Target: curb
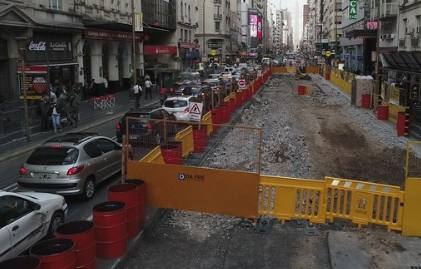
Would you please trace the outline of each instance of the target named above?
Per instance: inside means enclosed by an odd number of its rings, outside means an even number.
[[[80,127],[67,131],[68,132],[81,132],[87,129],[93,128],[104,124],[110,121],[114,120],[123,116],[127,111],[126,109],[125,111],[117,113],[102,120],[94,122],[94,123]],[[10,150],[11,153],[6,153],[6,156],[0,156],[0,163],[6,160],[15,158],[16,157],[24,154],[33,150],[37,147],[38,147],[39,143],[33,145],[23,149],[19,150],[20,149],[14,150]],[[159,100],[157,100],[147,104],[144,105],[146,106],[150,106],[156,103],[159,103]],[[63,134],[57,134],[50,137],[48,138],[53,138],[61,135]],[[47,139],[44,139],[40,141],[43,141]]]
[[[116,119],[124,115],[127,112],[121,112],[117,114],[116,114],[105,119],[101,121],[85,126],[76,128],[71,131],[74,132],[80,132],[87,129],[93,128],[97,126],[102,125],[108,122],[109,121]],[[9,154],[6,155],[8,156],[1,156],[0,158],[0,162],[17,157],[17,156],[22,155],[36,148],[40,144],[36,144],[21,150],[13,151],[13,153]],[[60,134],[56,135],[54,135],[49,138],[53,138],[62,135]]]

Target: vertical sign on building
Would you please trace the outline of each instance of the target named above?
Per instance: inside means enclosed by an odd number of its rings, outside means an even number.
[[[356,19],[357,17],[357,0],[349,0],[349,19]]]
[[[257,10],[251,10],[250,8],[249,13],[249,19],[250,37],[250,44],[249,48],[257,48],[258,42],[258,17]]]
[[[257,18],[257,36],[259,43],[262,43],[263,39],[263,35],[262,22],[262,17],[260,14]]]

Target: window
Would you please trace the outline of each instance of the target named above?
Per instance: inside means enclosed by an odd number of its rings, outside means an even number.
[[[113,142],[110,141],[106,139],[98,139],[94,142],[96,142],[97,146],[103,153],[107,153],[112,151],[115,150],[117,145]]]
[[[84,146],[84,149],[87,155],[91,158],[96,158],[102,155],[102,151],[99,148],[95,142],[90,142]]]
[[[0,228],[1,228],[15,221],[29,213],[33,210],[32,203],[26,200],[19,197],[11,196],[2,196],[0,199]]]
[[[221,22],[217,21],[215,23],[215,32],[220,32],[220,23]]]
[[[59,145],[54,145],[50,146],[46,146],[40,147],[34,150],[34,151],[30,156],[27,161],[28,164],[35,165],[67,165],[72,164],[76,162],[79,154],[79,150],[75,148],[71,147],[63,147]]]
[[[173,108],[178,108],[187,107],[188,105],[187,101],[181,100],[167,100],[169,101],[165,101],[164,106],[164,107]]]
[[[187,41],[191,42],[192,41],[191,38],[191,31],[190,29],[188,33],[189,35],[189,40]]]
[[[190,23],[191,21],[191,9],[189,4],[188,9],[188,19]]]
[[[407,18],[405,18],[403,19],[404,31],[406,33],[408,33],[408,24],[407,26],[408,22]]]
[[[188,31],[186,30],[185,29],[184,41],[187,41],[188,35]]]
[[[180,29],[180,41],[184,40],[183,39],[183,29]]]
[[[62,0],[49,0],[49,8],[51,9],[58,10],[62,10]]]
[[[183,2],[181,1],[180,7],[181,17],[182,22],[184,18],[183,13]]]
[[[420,33],[421,31],[421,15],[417,15],[416,17],[417,25],[417,33]]]

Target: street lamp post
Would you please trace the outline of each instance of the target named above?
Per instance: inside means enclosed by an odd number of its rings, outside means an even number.
[[[132,75],[133,85],[136,84],[137,80],[137,75],[136,56],[136,35],[135,31],[136,21],[136,15],[135,10],[136,12],[135,5],[135,0],[132,0],[132,43],[132,65],[133,71]]]
[[[381,86],[380,77],[379,55],[380,29],[380,16],[381,0],[377,0],[376,2],[377,6],[377,26],[376,45],[376,59],[375,68],[376,78],[374,95],[373,99],[374,103],[373,107],[375,108],[373,109],[377,109],[378,104],[378,100],[380,93],[380,84]]]
[[[206,43],[205,34],[205,4],[206,0],[203,0],[203,4],[202,6],[203,12],[202,17],[203,23],[202,21],[203,25],[203,44],[202,53],[202,57],[205,57],[205,41]]]
[[[21,70],[21,79],[20,88],[22,92],[23,90],[23,95],[24,117],[24,129],[25,135],[27,142],[30,142],[31,138],[31,136],[29,124],[29,114],[28,103],[27,86],[26,81],[25,60],[25,53],[27,42],[27,38],[25,37],[16,37],[17,42],[18,40],[20,54]]]

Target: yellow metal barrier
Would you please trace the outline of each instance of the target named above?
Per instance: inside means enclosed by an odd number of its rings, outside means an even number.
[[[401,112],[405,112],[406,110],[406,108],[402,106],[397,105],[390,103],[389,104],[389,120],[394,123],[397,123],[398,113]]]
[[[399,187],[352,180],[333,178],[326,177],[326,216],[332,223],[335,218],[348,219],[355,223],[359,226],[363,225],[372,224],[384,225],[390,230],[402,230],[402,218],[404,193]]]
[[[280,219],[283,223],[285,220],[298,219],[306,219],[315,223],[326,223],[325,212],[323,205],[324,197],[324,182],[316,180],[305,180],[283,177],[261,176],[259,190],[259,215],[271,216]]]
[[[160,146],[158,146],[153,149],[140,160],[140,162],[151,163],[165,164],[160,148]]]
[[[296,71],[296,67],[292,67],[288,66],[290,67],[286,67],[286,72],[291,74],[295,74],[297,70]]]
[[[202,123],[207,126],[207,135],[210,136],[212,134],[213,130],[212,114],[210,110],[209,112],[205,114],[202,118]],[[229,98],[228,99],[229,101]]]
[[[336,69],[332,69],[331,76],[331,82],[338,87],[344,92],[348,94],[349,95],[351,95],[352,89],[352,79],[349,81],[342,78],[341,71],[340,71]]]
[[[194,147],[193,140],[193,130],[192,126],[189,126],[184,129],[176,134],[175,139],[177,141],[182,142],[182,151],[183,157],[188,157],[188,155],[192,152],[193,152]]]

